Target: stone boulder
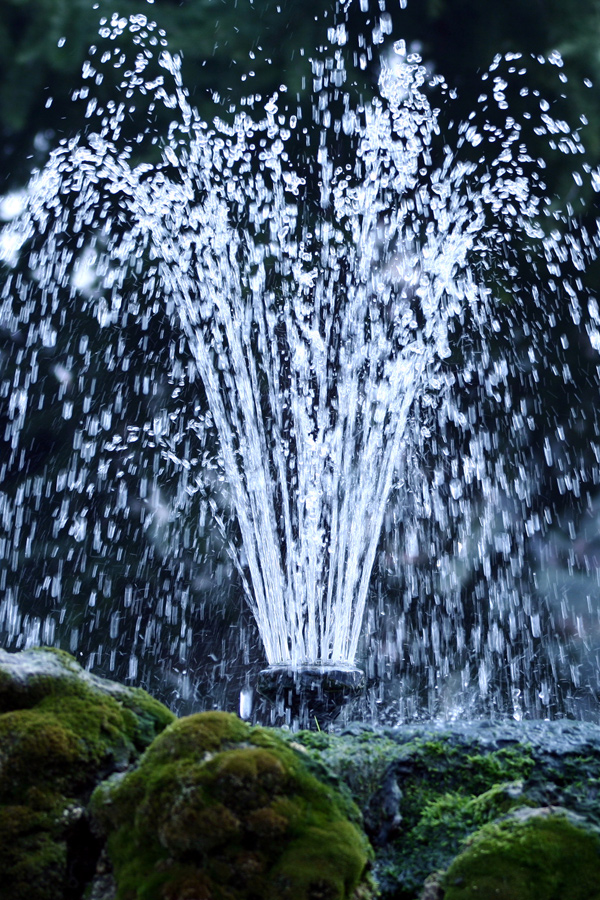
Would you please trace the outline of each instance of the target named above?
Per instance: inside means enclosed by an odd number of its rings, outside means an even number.
[[[482,896],[497,900],[539,900],[543,898],[561,900],[588,900],[600,896],[600,831],[579,816],[559,807],[521,808],[508,815],[481,827],[465,843],[464,848],[452,862],[443,878],[441,896],[446,900],[479,900]]]
[[[91,832],[86,808],[93,789],[106,777],[131,765],[149,744],[175,718],[169,710],[140,689],[126,687],[86,673],[68,654],[52,650],[30,650],[12,654],[0,650],[0,891],[3,900],[79,900],[96,869],[101,845]]]
[[[123,776],[115,776],[98,787],[92,798],[92,811],[107,841],[108,856],[114,872],[120,900],[245,900],[357,900],[374,896],[369,873],[372,851],[360,825],[360,814],[350,799],[327,783],[327,774],[308,755],[268,729],[250,726],[232,714],[216,712],[188,716],[169,726],[144,754],[138,766]]]

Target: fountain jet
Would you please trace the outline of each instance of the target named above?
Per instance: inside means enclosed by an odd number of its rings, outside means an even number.
[[[159,61],[169,81],[144,82],[144,56],[122,85],[130,97],[139,87],[175,112],[158,164],[134,162],[132,146],[120,147],[119,134],[128,112],[125,104],[90,114],[87,133],[65,142],[31,184],[25,213],[13,228],[22,242],[36,234],[35,277],[21,301],[53,309],[60,304],[66,278],[86,240],[92,248],[100,285],[99,319],[102,327],[113,326],[126,308],[143,316],[159,301],[177,316],[219,438],[219,464],[240,536],[230,544],[271,668],[262,678],[264,691],[294,696],[313,690],[315,672],[341,694],[354,691],[359,681],[355,665],[372,573],[390,495],[412,464],[410,450],[426,441],[420,410],[435,405],[469,365],[461,327],[484,331],[490,324],[494,286],[513,277],[514,244],[526,244],[540,280],[559,270],[564,252],[560,237],[541,228],[549,215],[541,182],[524,174],[534,161],[523,141],[521,125],[507,115],[503,126],[460,124],[455,148],[444,142],[432,94],[450,103],[447,88],[398,42],[382,63],[378,96],[354,107],[342,92],[344,109],[336,119],[321,112],[319,146],[315,158],[297,165],[303,125],[275,95],[268,99],[259,118],[241,110],[230,122],[202,122],[182,82],[179,61],[164,50]],[[353,156],[337,158],[331,134],[343,134]],[[332,56],[338,93],[347,78],[338,50]],[[594,255],[593,241],[581,241],[571,254]],[[469,478],[484,482],[483,465],[474,465]],[[506,100],[499,88],[493,96],[501,110]],[[204,489],[201,474],[189,490]],[[211,499],[217,523],[220,517],[218,503]]]

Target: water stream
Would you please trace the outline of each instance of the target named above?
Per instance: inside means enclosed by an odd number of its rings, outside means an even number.
[[[157,26],[141,15],[101,23],[105,52],[90,57],[83,131],[60,147],[29,185],[22,211],[3,229],[2,250],[6,267],[0,322],[15,344],[5,371],[10,457],[3,463],[4,577],[0,622],[7,647],[57,642],[112,672],[123,657],[133,681],[149,655],[163,667],[169,652],[181,659],[180,696],[211,658],[223,674],[261,656],[251,637],[256,624],[267,663],[362,665],[374,684],[366,716],[381,702],[392,721],[417,711],[444,712],[487,701],[517,716],[569,710],[580,693],[591,703],[596,683],[597,584],[576,600],[540,583],[544,551],[540,540],[554,522],[557,508],[540,502],[529,432],[534,431],[535,383],[553,376],[569,385],[564,363],[557,369],[549,347],[565,319],[598,351],[600,314],[583,281],[597,254],[598,232],[575,221],[576,197],[561,205],[546,195],[543,160],[528,139],[545,133],[549,150],[573,156],[574,194],[598,187],[598,174],[587,164],[578,126],[551,115],[550,105],[536,90],[522,122],[512,116],[508,95],[529,96],[527,68],[545,65],[561,75],[562,61],[497,57],[482,78],[480,105],[466,122],[452,121],[452,90],[398,39],[381,51],[378,92],[368,101],[353,97],[343,49],[348,37],[343,24],[330,31],[328,52],[313,59],[314,121],[307,124],[282,89],[270,98],[249,97],[243,108],[210,123],[201,120],[182,81],[180,59],[159,46]],[[231,622],[239,655],[229,663],[231,642],[210,648],[210,604],[230,558],[255,622]],[[41,414],[62,422],[71,441],[55,471],[31,464],[28,417]],[[137,49],[115,101],[101,108],[92,93],[103,66],[117,65],[110,45],[131,34]],[[564,489],[593,510],[597,474],[574,463],[558,466]],[[48,559],[20,592],[14,577],[44,538]],[[124,545],[150,536],[157,556],[131,564]],[[151,113],[160,104],[173,111],[169,135],[155,135]],[[134,139],[123,136],[140,97],[149,113]],[[154,564],[170,571],[151,596],[146,572]],[[209,621],[196,654],[199,608]],[[549,468],[557,451],[549,442],[543,448]],[[147,75],[157,58],[163,75]]]

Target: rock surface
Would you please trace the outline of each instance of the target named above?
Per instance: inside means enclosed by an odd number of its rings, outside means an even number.
[[[0,651],[0,892],[2,900],[364,900],[377,896],[370,872],[378,879],[382,900],[472,900],[479,897],[513,900],[600,900],[600,726],[569,721],[440,723],[375,730],[359,723],[340,733],[302,732],[295,734],[250,725],[227,713],[203,713],[179,720],[147,694],[88,674],[69,655],[47,649],[11,654]]]
[[[514,900],[575,900],[580,897],[600,899],[600,855],[595,852],[600,824],[600,726],[563,720],[559,721],[444,723],[373,731],[355,724],[340,735],[305,732],[295,736],[345,783],[364,813],[366,829],[376,852],[375,872],[383,897],[392,900],[465,900],[472,897],[496,897]],[[595,872],[593,887],[586,881],[588,893],[578,894],[574,876],[571,894],[557,865],[561,853],[574,846],[587,848],[587,873]],[[506,889],[509,846],[515,848],[515,871],[521,871],[523,863],[516,858],[516,846],[526,838],[537,848],[519,894],[516,875]],[[475,857],[481,858],[485,847],[487,876],[484,890],[480,890]],[[506,850],[492,852],[490,841],[497,827],[506,836]],[[546,880],[537,878],[535,864],[552,872]],[[528,816],[548,816],[548,810],[557,812],[549,824]],[[561,852],[554,851],[564,838]]]

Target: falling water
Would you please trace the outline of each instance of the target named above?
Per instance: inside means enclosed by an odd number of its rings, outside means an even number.
[[[527,124],[512,118],[507,100],[506,69],[523,85],[525,62],[515,54],[497,58],[483,79],[489,86],[483,109],[443,131],[453,92],[398,40],[382,57],[377,96],[367,102],[352,102],[342,49],[348,37],[342,25],[330,31],[331,56],[313,61],[317,146],[307,161],[308,130],[281,90],[263,102],[253,97],[227,121],[202,122],[183,84],[179,57],[152,48],[156,27],[143,16],[115,17],[100,32],[108,42],[131,30],[140,51],[120,87],[124,99],[103,108],[87,93],[86,132],[62,145],[29,185],[24,211],[4,230],[3,253],[15,270],[4,283],[2,321],[9,333],[26,332],[28,373],[10,386],[12,466],[18,466],[40,348],[53,346],[68,314],[67,302],[92,310],[101,336],[136,320],[141,336],[160,306],[186,339],[170,336],[170,360],[178,385],[149,422],[127,420],[127,439],[114,423],[127,401],[120,392],[76,432],[78,465],[65,464],[63,482],[90,499],[85,512],[64,501],[55,517],[78,543],[91,539],[98,556],[117,532],[88,513],[113,455],[141,437],[179,469],[179,500],[200,497],[227,541],[270,664],[351,664],[369,652],[363,621],[379,646],[370,674],[423,669],[432,691],[450,678],[458,695],[474,683],[485,698],[501,666],[515,712],[528,705],[527,694],[553,693],[549,681],[572,664],[551,615],[547,623],[525,585],[525,542],[540,532],[540,510],[530,509],[530,474],[518,461],[529,412],[512,394],[509,374],[519,367],[533,379],[541,352],[534,324],[518,323],[532,335],[528,362],[510,360],[505,329],[533,301],[542,311],[550,294],[559,294],[577,326],[588,304],[590,341],[597,348],[599,318],[594,298],[582,299],[582,274],[596,255],[597,234],[571,227],[572,210],[558,211],[546,197],[542,161],[527,144],[526,134],[546,132],[550,146],[575,157],[576,184],[597,184],[576,129],[550,115],[548,103],[535,91]],[[132,142],[121,133],[141,95],[151,112],[160,104],[172,111],[172,124],[155,163],[140,162],[140,151],[157,143],[150,124]],[[375,566],[391,587],[403,577],[402,600],[382,629],[372,623],[391,608],[372,588]],[[5,600],[2,625],[12,639],[26,628],[19,605]],[[485,419],[496,408],[515,432],[505,446]],[[121,478],[105,519],[129,507],[125,478]],[[193,415],[184,418],[176,400],[191,384],[197,398]],[[61,489],[39,479],[23,490],[31,500]],[[19,504],[5,500],[4,515],[13,530],[19,518]],[[78,335],[78,355],[94,354],[94,336]],[[61,398],[65,420],[73,414],[66,373]],[[42,640],[53,643],[56,613],[44,620]],[[536,663],[543,628],[548,635],[545,667]],[[156,52],[163,76],[144,74]],[[71,601],[55,590],[59,619]],[[143,393],[151,393],[152,371],[142,369]],[[99,441],[105,455],[96,468],[91,464]],[[464,590],[470,576],[473,588],[466,612]],[[332,109],[323,99],[323,85],[331,87]],[[17,263],[27,252],[28,279]],[[182,637],[190,595],[182,602]],[[33,541],[36,515],[26,521]],[[97,80],[100,63],[86,73]],[[556,54],[546,65],[562,68]],[[92,389],[82,411],[90,413]]]

